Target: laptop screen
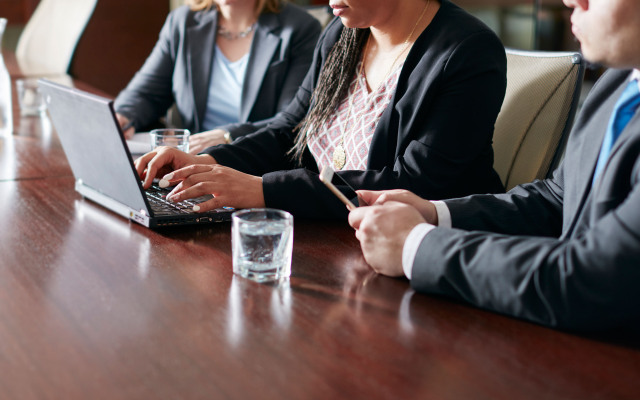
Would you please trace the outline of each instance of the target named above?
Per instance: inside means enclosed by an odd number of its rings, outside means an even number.
[[[82,184],[135,210],[144,210],[148,212],[141,186],[130,155],[114,114],[112,101],[89,93],[41,79],[39,84],[45,98],[53,124],[59,137],[76,180],[80,180]]]

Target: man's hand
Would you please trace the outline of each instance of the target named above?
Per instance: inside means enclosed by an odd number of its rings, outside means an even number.
[[[412,206],[417,209],[426,221],[427,222],[433,225],[438,225],[438,218],[435,206],[428,200],[423,199],[407,190],[399,189],[394,190],[378,191],[358,190],[357,192],[358,196],[368,204],[371,205],[382,205],[388,202],[400,202]]]
[[[193,154],[197,154],[209,147],[221,144],[227,143],[225,136],[226,131],[219,129],[213,129],[215,130],[206,131],[199,133],[190,136],[189,145],[189,153]]]
[[[349,215],[349,223],[356,231],[356,237],[360,242],[364,257],[368,264],[378,273],[390,276],[400,276],[404,274],[402,266],[402,252],[406,238],[415,226],[426,221],[414,206],[397,202],[388,201],[383,205],[377,205],[366,207],[360,207],[352,211]],[[366,191],[358,191],[365,196],[365,201],[374,200]]]

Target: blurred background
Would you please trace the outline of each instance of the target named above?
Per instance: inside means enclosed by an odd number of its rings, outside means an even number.
[[[168,11],[183,4],[181,0],[99,0],[89,21],[78,43],[68,71],[70,75],[114,96],[125,86],[144,61],[154,44]],[[561,0],[453,0],[458,4],[482,20],[496,32],[507,47],[531,50],[576,50],[580,47],[573,39],[570,29],[570,10],[565,7]],[[0,0],[0,17],[8,18],[8,25],[2,47],[14,51],[25,25],[41,0]],[[328,0],[292,0],[292,2],[311,8],[321,7],[316,12],[324,12],[322,7],[328,5]]]

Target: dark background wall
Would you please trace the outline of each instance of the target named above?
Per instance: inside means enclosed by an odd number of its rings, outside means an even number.
[[[179,5],[181,0],[99,0],[93,15],[77,47],[69,72],[73,76],[113,96],[123,89],[147,57],[156,41],[161,27],[171,7]],[[578,48],[569,29],[570,10],[563,6],[562,0],[452,0],[479,17],[497,32],[507,47],[546,50],[574,50]],[[9,23],[2,46],[13,50],[22,28],[38,5],[39,0],[0,0],[0,16],[7,18]],[[289,0],[302,5],[327,5],[329,0]]]
[[[71,64],[69,73],[74,77],[81,80],[114,96],[125,87],[134,74],[141,66],[156,42],[161,28],[169,11],[169,1],[147,0],[99,0],[93,15],[86,28],[78,44]]]

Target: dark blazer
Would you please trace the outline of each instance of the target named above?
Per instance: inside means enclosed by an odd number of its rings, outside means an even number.
[[[616,142],[605,168],[592,188],[591,182],[598,155],[614,105],[628,82],[630,71],[610,70],[597,82],[585,103],[570,136],[564,161],[552,178],[517,187],[506,194],[493,196],[474,196],[445,202],[451,212],[454,229],[437,228],[428,234],[421,244],[412,271],[412,286],[421,291],[443,294],[465,300],[477,306],[556,327],[583,329],[605,328],[631,322],[640,322],[640,180],[640,111],[635,115]],[[478,232],[474,230],[492,231],[497,233]]]
[[[445,0],[430,24],[415,42],[405,61],[394,96],[379,121],[370,146],[366,171],[339,171],[340,176],[355,188],[368,189],[406,188],[432,200],[473,193],[504,192],[499,176],[493,169],[492,135],[495,121],[503,100],[506,86],[506,60],[504,48],[494,33],[478,20],[449,1]],[[287,154],[296,140],[294,129],[306,115],[321,69],[329,52],[340,36],[343,26],[337,17],[325,30],[317,46],[311,69],[291,105],[272,120],[268,128],[237,140],[234,144],[206,149],[219,163],[262,177],[265,202],[268,206],[288,210],[298,216],[346,218],[346,209],[318,179],[318,167],[307,149],[301,169]]]
[[[140,129],[153,123],[166,114],[168,108],[175,102],[184,126],[194,132],[199,132],[205,115],[214,55],[218,14],[216,10],[204,11],[193,11],[187,6],[182,6],[170,13],[160,33],[159,39],[144,65],[136,74],[125,90],[120,93],[115,102],[116,110],[134,121],[136,128]],[[294,96],[308,69],[312,59],[313,51],[321,30],[319,22],[298,6],[286,4],[279,13],[265,13],[259,17],[251,46],[246,76],[243,88],[239,123],[221,127],[230,131],[233,138],[244,134],[241,123],[268,119],[287,106]]]

